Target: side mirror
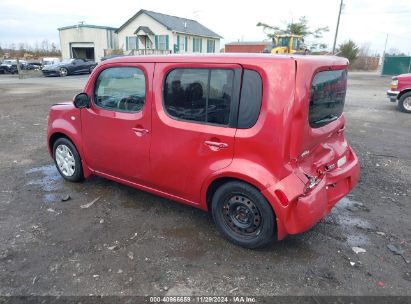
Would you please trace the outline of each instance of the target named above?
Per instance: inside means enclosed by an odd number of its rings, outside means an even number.
[[[77,95],[76,95],[74,99],[74,106],[77,108],[89,108],[90,104],[90,100],[87,94],[85,93],[81,93]]]

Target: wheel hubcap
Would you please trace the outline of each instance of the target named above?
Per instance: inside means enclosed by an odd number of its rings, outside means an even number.
[[[223,206],[223,213],[225,222],[229,228],[237,234],[250,236],[254,235],[258,235],[260,231],[262,218],[259,210],[255,204],[248,197],[241,195],[235,195],[225,202]]]
[[[61,144],[56,148],[55,155],[56,162],[59,169],[61,173],[65,176],[69,177],[73,175],[75,171],[75,161],[74,156],[70,148],[63,144]]]
[[[411,97],[406,97],[408,98],[405,98],[403,102],[403,106],[407,111],[411,111]]]
[[[67,70],[65,69],[61,69],[60,72],[61,76],[66,76],[67,74]]]

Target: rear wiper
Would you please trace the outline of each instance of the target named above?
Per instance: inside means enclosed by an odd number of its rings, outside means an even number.
[[[337,119],[338,119],[338,116],[330,114],[326,116],[321,119],[314,122],[314,124],[317,124],[328,123]]]

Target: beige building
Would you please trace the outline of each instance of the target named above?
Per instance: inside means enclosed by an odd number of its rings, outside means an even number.
[[[194,20],[167,15],[146,10],[141,10],[133,16],[117,29],[109,27],[81,24],[74,26],[59,28],[61,49],[63,59],[74,58],[85,58],[100,61],[102,57],[109,55],[114,52],[117,53],[121,52],[125,55],[161,54],[180,53],[217,53],[220,49],[220,42],[221,36]]]
[[[60,45],[63,59],[76,58],[81,58],[90,59],[98,61],[105,56],[106,51],[112,49],[117,48],[118,42],[116,31],[118,29],[109,27],[81,24],[59,28]]]

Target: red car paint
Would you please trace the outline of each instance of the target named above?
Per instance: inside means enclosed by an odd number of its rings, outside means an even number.
[[[337,57],[316,56],[230,55],[207,56],[177,56],[121,57],[103,62],[95,68],[84,89],[89,96],[93,96],[94,83],[100,72],[109,67],[119,66],[138,67],[144,71],[146,78],[146,101],[142,111],[135,113],[119,113],[96,107],[92,100],[90,108],[76,109],[72,102],[54,105],[50,110],[48,129],[48,146],[52,155],[52,141],[62,133],[76,145],[81,157],[85,177],[97,175],[205,210],[209,209],[207,194],[213,182],[225,178],[239,179],[258,188],[271,205],[276,215],[278,239],[282,239],[288,234],[300,233],[309,229],[329,212],[333,206],[357,184],[359,177],[359,162],[354,152],[345,140],[344,131],[345,119],[343,114],[334,121],[320,128],[311,128],[308,122],[308,111],[311,83],[316,73],[320,71],[347,69],[347,60]],[[175,67],[206,68],[219,67],[251,69],[260,73],[263,85],[263,96],[260,114],[255,125],[247,130],[175,120],[166,114],[163,105],[163,83],[168,72]],[[206,141],[226,143],[227,147],[223,149],[207,146]],[[347,160],[345,164],[337,167],[337,161],[345,155]],[[310,181],[307,176],[317,177],[309,189]]]
[[[391,85],[390,90],[387,91],[387,96],[391,99],[395,100],[400,98],[402,94],[411,91],[411,74],[403,74],[392,77],[392,81]]]

